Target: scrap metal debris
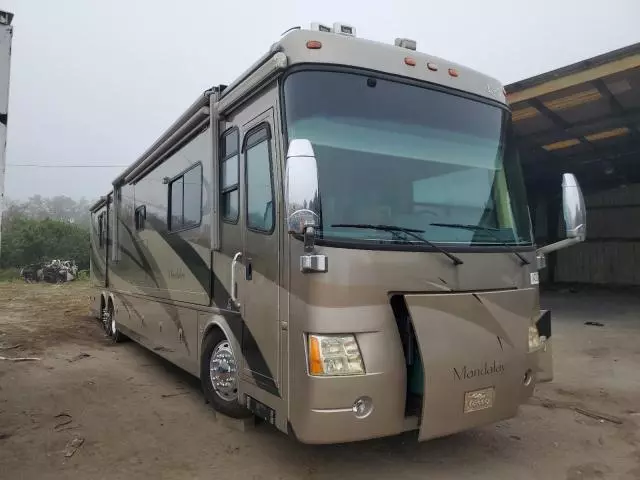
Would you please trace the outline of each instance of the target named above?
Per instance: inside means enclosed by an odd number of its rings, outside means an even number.
[[[73,260],[62,261],[55,259],[50,262],[46,262],[27,265],[20,270],[20,275],[27,283],[40,282],[44,281],[50,283],[62,283],[74,280],[77,276],[78,272],[78,268]]]
[[[186,392],[181,392],[170,394],[163,394],[162,393],[161,398],[167,398],[176,396],[189,394],[189,392],[184,391]]]
[[[601,322],[588,321],[583,323],[585,324],[585,325],[601,327],[604,327],[604,324],[600,323]]]
[[[84,442],[84,438],[76,436],[68,442],[65,448],[64,452],[64,456],[68,458],[74,455],[79,448],[81,447]]]
[[[573,410],[581,414],[601,421],[605,421],[616,424],[620,425],[624,422],[619,418],[614,416],[585,409],[577,407],[574,407]]]
[[[538,405],[549,409],[553,409],[557,408],[571,410],[575,412],[601,421],[602,422],[608,422],[620,425],[624,423],[623,420],[615,416],[587,409],[570,402],[556,401],[553,400],[535,397],[531,397],[529,403],[533,405]]]
[[[8,357],[0,356],[0,361],[11,361],[15,362],[34,361],[40,361],[41,359],[42,358],[32,357]]]

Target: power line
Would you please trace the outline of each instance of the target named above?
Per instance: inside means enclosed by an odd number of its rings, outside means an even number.
[[[28,167],[51,168],[124,168],[129,165],[93,165],[89,164],[83,165],[66,165],[44,164],[23,164],[7,163],[6,166],[9,167]]]

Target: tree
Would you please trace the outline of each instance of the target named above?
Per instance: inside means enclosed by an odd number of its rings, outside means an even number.
[[[31,219],[24,216],[16,216],[3,223],[3,230],[0,263],[0,268],[20,267],[57,258],[63,260],[74,260],[79,269],[89,269],[89,233],[87,229],[73,223],[49,219],[41,220]]]
[[[5,208],[3,214],[3,222],[10,222],[11,217],[25,217],[31,219],[39,220],[50,219],[63,221],[76,224],[88,229],[90,224],[90,218],[89,209],[91,202],[84,198],[77,201],[65,196],[58,196],[50,198],[44,198],[39,195],[35,195],[25,202],[13,202],[9,200],[5,200]]]

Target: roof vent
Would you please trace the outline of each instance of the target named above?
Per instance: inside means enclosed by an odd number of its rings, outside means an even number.
[[[311,30],[323,32],[332,32],[332,27],[325,24],[324,24],[316,22],[312,22],[311,25]]]
[[[354,26],[338,22],[333,23],[333,32],[339,34],[350,36],[356,36],[356,30]]]
[[[10,12],[2,11],[0,11],[0,24],[5,25],[10,25],[14,16],[14,14]]]
[[[395,46],[408,49],[413,50],[415,51],[417,47],[417,42],[414,40],[409,39],[405,38],[396,38],[395,41]]]

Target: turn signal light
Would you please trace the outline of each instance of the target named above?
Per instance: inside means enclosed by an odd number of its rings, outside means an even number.
[[[318,49],[322,48],[322,44],[320,41],[310,40],[311,41],[307,41],[306,46],[309,49]]]
[[[322,364],[322,360],[320,352],[320,341],[318,337],[314,336],[309,336],[309,366],[310,374],[315,375],[320,375],[324,373],[324,369]]]
[[[308,347],[309,353],[308,358],[310,375],[326,375],[330,376],[343,375],[357,375],[365,373],[364,365],[360,350],[354,335],[327,335],[309,334],[308,339]]]

